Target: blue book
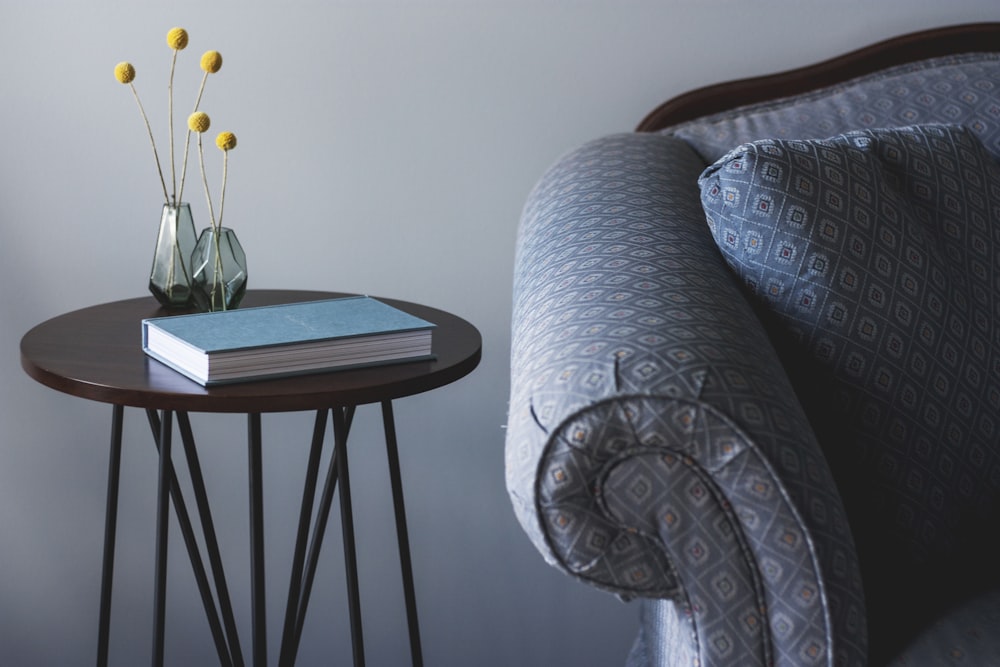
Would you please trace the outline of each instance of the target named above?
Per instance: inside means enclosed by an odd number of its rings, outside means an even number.
[[[431,351],[431,333],[434,325],[371,297],[358,296],[207,313],[149,318],[142,321],[142,347],[146,354],[205,386],[227,383],[433,358]]]

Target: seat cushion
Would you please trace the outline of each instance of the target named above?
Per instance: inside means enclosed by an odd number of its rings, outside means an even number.
[[[852,132],[827,140],[765,140],[740,146],[706,170],[700,180],[708,224],[721,251],[762,310],[841,487],[858,546],[875,642],[877,617],[905,605],[917,625],[953,597],[981,585],[981,567],[999,555],[981,527],[999,516],[1000,461],[996,452],[1000,431],[1000,238],[994,221],[1000,220],[1000,169],[973,133],[962,126],[930,125]],[[907,630],[897,621],[900,641]]]
[[[981,666],[994,665],[1000,662],[1000,590],[992,590],[962,605],[935,622],[898,656],[891,662],[890,667],[924,667]]]

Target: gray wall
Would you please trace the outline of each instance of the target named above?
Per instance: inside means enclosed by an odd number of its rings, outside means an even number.
[[[125,58],[137,65],[139,89],[156,130],[165,133],[166,29],[184,25],[192,37],[178,64],[178,115],[183,118],[197,83],[201,51],[219,49],[226,64],[210,81],[203,104],[218,128],[235,130],[240,142],[231,159],[226,221],[237,229],[249,255],[251,286],[356,291],[423,302],[456,312],[481,328],[486,348],[481,368],[459,384],[396,404],[427,664],[449,666],[622,665],[635,627],[636,608],[571,581],[543,563],[516,526],[502,486],[511,267],[516,222],[526,194],[543,169],[562,153],[595,136],[629,129],[659,101],[697,85],[799,65],[896,34],[937,25],[1000,18],[997,0],[758,1],[368,0],[261,2],[3,1],[0,84],[0,305],[0,665],[82,665],[92,662],[95,641],[110,408],[53,392],[31,381],[19,368],[18,340],[32,325],[67,310],[144,294],[162,195],[132,95],[112,79],[112,66]],[[406,643],[377,410],[359,410],[353,442],[354,484],[369,665],[405,665]],[[145,663],[150,643],[155,460],[141,412],[127,412],[112,655],[115,664]],[[233,416],[194,415],[244,637],[248,634],[246,467],[243,420]],[[311,421],[307,414],[264,418],[271,652],[275,655],[295,515]],[[329,541],[302,646],[302,664],[326,664],[349,656],[339,539]],[[167,655],[170,664],[211,664],[214,654],[183,550],[171,547]],[[196,178],[187,190],[200,226],[208,220]]]

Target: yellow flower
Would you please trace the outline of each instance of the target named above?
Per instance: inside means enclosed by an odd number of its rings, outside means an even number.
[[[226,131],[228,132],[221,132],[216,139],[216,144],[219,149],[223,151],[228,151],[236,147],[238,141],[234,133]]]
[[[131,83],[135,77],[135,68],[128,62],[121,62],[115,66],[115,77],[120,83],[125,84]]]
[[[216,73],[221,69],[222,63],[222,56],[216,51],[207,51],[202,56],[200,65],[203,70],[208,73]]]
[[[191,114],[188,119],[188,126],[193,132],[202,133],[208,130],[210,126],[210,117],[205,113],[200,111]]]
[[[188,32],[182,28],[176,27],[170,30],[167,35],[167,43],[169,47],[175,50],[182,50],[188,45]]]

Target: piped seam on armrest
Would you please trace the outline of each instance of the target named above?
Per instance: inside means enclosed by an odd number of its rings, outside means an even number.
[[[827,655],[832,656],[831,621],[827,607],[827,597],[814,542],[803,520],[770,463],[750,437],[729,418],[711,406],[692,399],[644,394],[608,396],[582,407],[568,416],[549,433],[534,417],[547,436],[543,453],[539,460],[539,473],[536,477],[536,508],[542,520],[544,538],[550,550],[564,569],[598,587],[622,594],[621,590],[612,585],[592,578],[569,563],[553,536],[551,528],[545,520],[546,509],[539,499],[546,496],[541,488],[546,463],[552,459],[552,451],[561,443],[568,448],[591,454],[563,435],[564,430],[583,415],[611,406],[621,409],[626,402],[657,401],[700,411],[702,420],[709,416],[728,427],[747,446],[743,451],[725,460],[710,462],[706,466],[681,450],[662,446],[632,447],[603,462],[594,486],[588,490],[607,521],[621,530],[655,544],[662,550],[662,537],[652,531],[642,531],[633,526],[624,525],[608,509],[603,484],[611,467],[633,455],[669,453],[686,459],[686,465],[711,482],[709,486],[728,513],[733,527],[739,534],[739,542],[743,558],[755,574],[757,600],[763,600],[762,613],[766,613],[765,575],[759,569],[756,555],[751,547],[745,530],[744,519],[735,508],[722,486],[716,483],[716,474],[745,455],[752,455],[779,494],[779,503],[790,516],[796,529],[801,532],[808,557],[809,577],[816,585],[822,610]],[[658,591],[657,597],[677,597],[680,587]],[[626,415],[635,441],[640,441],[639,433],[633,420],[636,415]],[[650,591],[637,590],[624,593],[650,596]],[[669,568],[677,575],[676,567],[670,562]]]

